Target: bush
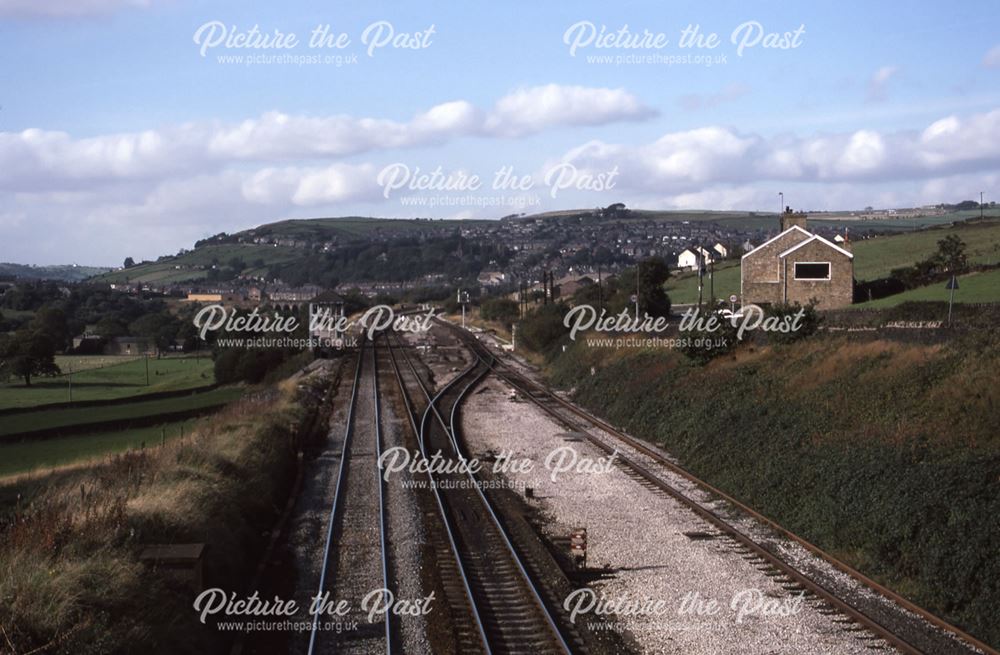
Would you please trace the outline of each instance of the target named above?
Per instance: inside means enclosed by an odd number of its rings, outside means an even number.
[[[563,323],[568,307],[561,303],[548,305],[543,305],[531,312],[518,323],[518,338],[524,346],[531,350],[548,356],[554,352],[557,344],[568,335],[569,331]]]
[[[729,319],[721,319],[715,331],[699,328],[686,331],[679,333],[683,340],[680,349],[693,362],[704,364],[720,356],[733,352],[738,345],[738,330]]]
[[[482,303],[480,313],[483,320],[499,322],[508,325],[518,320],[519,316],[519,310],[518,305],[515,301],[505,298],[491,298],[486,300]]]
[[[816,332],[822,320],[815,308],[816,300],[808,302],[804,307],[798,303],[773,305],[766,310],[766,316],[779,319],[783,321],[794,321],[793,317],[801,311],[803,316],[799,321],[799,329],[789,332],[767,332],[768,341],[775,343],[791,343],[807,337]]]

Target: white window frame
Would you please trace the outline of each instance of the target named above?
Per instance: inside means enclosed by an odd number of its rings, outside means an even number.
[[[832,262],[827,261],[825,262],[822,261],[812,262],[801,261],[803,262],[793,262],[793,279],[797,281],[830,281],[832,278]],[[812,277],[806,278],[799,278],[797,272],[797,267],[799,264],[814,265],[821,265],[826,264],[828,273],[826,278],[816,278]]]

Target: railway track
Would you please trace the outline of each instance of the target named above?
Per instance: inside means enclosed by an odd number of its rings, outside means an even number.
[[[729,540],[735,551],[759,566],[762,571],[782,582],[787,590],[804,590],[817,602],[844,617],[842,623],[859,626],[869,634],[869,647],[878,650],[887,646],[906,654],[939,654],[980,653],[1000,655],[988,645],[905,599],[720,490],[698,478],[653,448],[572,404],[545,387],[517,372],[494,355],[475,337],[450,324],[444,324],[457,332],[481,363],[487,364],[491,372],[570,430],[578,433],[607,454],[616,453],[616,460],[626,471],[647,485],[675,498],[717,529],[720,536]],[[888,613],[870,598],[855,594],[847,601],[843,589],[837,589],[830,581],[800,569],[780,554],[773,540],[751,532],[719,507],[717,500],[748,517],[779,537],[790,541],[876,594],[902,608],[905,612]],[[932,626],[932,631],[922,627],[920,621]]]
[[[439,462],[428,475],[456,565],[453,570],[460,580],[451,582],[465,591],[471,627],[466,627],[462,652],[555,654],[578,653],[584,649],[579,638],[561,624],[544,600],[544,593],[532,572],[532,565],[519,554],[500,516],[480,487],[463,452],[457,417],[462,400],[490,370],[488,363],[478,360],[459,373],[435,394],[421,378],[405,349],[390,346],[391,359],[410,414],[411,424],[419,436],[421,453],[425,460]],[[418,416],[396,357],[397,352],[426,403],[424,411]]]
[[[363,341],[359,349],[333,501],[330,509],[317,594],[326,598],[332,605],[345,600],[351,609],[340,617],[317,613],[313,616],[308,648],[308,654],[396,652],[397,631],[391,613],[385,613],[381,619],[371,623],[362,607],[363,597],[380,589],[391,589],[391,564],[387,539],[387,513],[385,486],[378,464],[383,445],[376,353],[374,344]]]

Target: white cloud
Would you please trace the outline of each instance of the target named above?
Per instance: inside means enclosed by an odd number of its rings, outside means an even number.
[[[706,186],[772,181],[811,183],[870,183],[928,179],[966,172],[987,171],[1000,167],[1000,113],[1000,109],[963,118],[952,116],[934,122],[922,131],[880,132],[869,130],[809,137],[781,136],[767,138],[722,127],[709,127],[666,134],[648,144],[630,145],[591,141],[569,151],[559,160],[573,163],[578,169],[596,173],[619,166],[619,186],[651,193],[681,194],[701,192]]]
[[[109,14],[120,10],[134,8],[147,8],[153,4],[152,0],[0,0],[0,16],[29,17],[56,18],[72,18],[76,17]]]
[[[985,55],[982,64],[988,68],[1000,68],[1000,43],[989,50]]]
[[[518,90],[500,99],[490,111],[483,111],[463,99],[439,104],[405,121],[344,115],[320,117],[291,115],[275,111],[234,124],[211,122],[188,123],[160,129],[76,139],[64,132],[33,128],[18,132],[0,132],[0,190],[31,190],[79,187],[213,170],[238,162],[273,162],[309,159],[336,159],[364,153],[441,144],[464,136],[513,137],[529,135],[551,127],[606,124],[626,120],[640,120],[654,114],[637,99],[623,90],[552,85]]]
[[[559,125],[581,126],[606,124],[612,122],[645,120],[656,115],[655,111],[642,103],[638,98],[622,89],[596,88],[550,84],[549,85],[518,89],[499,100],[484,122],[485,133],[502,136],[519,136],[536,133],[548,127]]]
[[[867,98],[868,102],[880,102],[886,99],[887,86],[891,79],[899,73],[899,67],[892,65],[888,65],[880,68],[873,74],[868,83]]]
[[[459,101],[435,106],[405,121],[336,116],[315,118],[272,113],[237,125],[187,124],[151,131],[77,139],[61,132],[37,130],[0,134],[0,260],[115,262],[126,256],[151,257],[173,251],[209,234],[287,218],[360,212],[388,216],[464,214],[495,217],[508,211],[495,208],[405,207],[394,197],[386,202],[377,183],[378,159],[341,161],[340,157],[447,141],[458,135],[484,136],[488,117],[502,115]],[[669,132],[642,144],[591,140],[555,158],[539,151],[537,160],[573,163],[581,173],[599,175],[618,167],[615,189],[599,196],[566,194],[553,201],[544,194],[545,210],[624,201],[632,206],[726,208],[774,210],[779,187],[797,207],[827,209],[914,204],[965,199],[1000,182],[1000,113],[1000,109],[984,113],[944,116],[918,130],[896,132],[871,130],[801,136],[789,134],[767,136],[716,126]],[[500,134],[516,133],[547,122],[545,114],[491,126]]]

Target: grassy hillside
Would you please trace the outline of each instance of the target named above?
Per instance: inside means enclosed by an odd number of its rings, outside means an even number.
[[[698,276],[694,272],[671,272],[672,277],[666,282],[665,289],[672,302],[676,304],[687,304],[696,303],[698,299]],[[713,273],[715,297],[726,299],[733,294],[739,295],[740,289],[740,267],[738,261],[726,261],[716,266]],[[703,301],[708,302],[710,287],[709,279],[706,274],[702,280],[703,286]]]
[[[358,217],[339,217],[302,220],[287,220],[269,224],[251,231],[263,235],[279,235],[289,238],[303,238],[311,236],[322,237],[336,236],[345,237],[358,237],[370,235],[376,232],[414,232],[448,230],[476,225],[488,221],[466,220],[451,220],[401,219]]]
[[[92,433],[74,436],[12,443],[0,443],[0,479],[8,476],[53,468],[143,447],[155,447],[161,444],[161,439],[169,442],[196,429],[200,422],[208,420],[203,418],[168,423],[144,428]]]
[[[65,281],[73,282],[80,281],[105,272],[110,269],[104,267],[65,265],[33,266],[10,263],[0,263],[0,276],[14,276],[27,279],[39,279]]]
[[[246,274],[263,275],[271,266],[294,262],[302,257],[304,251],[300,248],[249,243],[211,245],[207,244],[180,255],[164,258],[159,262],[141,263],[128,269],[113,271],[95,276],[94,281],[113,283],[167,283],[196,281],[206,278],[207,272],[201,267],[209,267],[216,261],[223,265],[235,256],[241,258],[247,265]],[[258,238],[304,240],[322,242],[334,239],[348,240],[389,232],[402,235],[452,230],[456,228],[473,226],[484,221],[405,219],[388,219],[361,217],[343,217],[279,221],[236,233],[247,237],[247,241]],[[263,266],[252,265],[257,260],[262,260]]]
[[[855,256],[855,277],[859,280],[870,280],[888,276],[893,269],[913,264],[936,253],[938,241],[949,235],[957,235],[966,243],[969,262],[974,264],[993,263],[1000,261],[1000,221],[994,221],[959,223],[952,227],[934,229],[857,241],[852,245]]]
[[[634,434],[659,443],[699,475],[915,601],[996,646],[1000,640],[995,608],[1000,604],[1000,554],[995,545],[1000,529],[1000,394],[995,372],[1000,363],[1000,333],[973,332],[943,344],[903,344],[880,338],[855,339],[822,335],[789,346],[744,348],[734,355],[699,368],[674,351],[604,350],[578,344],[556,359],[551,372],[555,383],[576,388],[576,399]]]
[[[200,280],[207,276],[207,271],[203,267],[209,267],[215,262],[224,264],[234,257],[240,257],[247,265],[247,274],[264,273],[269,266],[293,261],[302,255],[302,250],[288,247],[247,244],[225,244],[203,246],[189,252],[154,263],[147,263],[97,276],[94,281],[113,283],[163,283]],[[263,261],[263,266],[255,267],[251,264],[259,259]]]
[[[959,289],[954,292],[954,303],[972,303],[995,302],[1000,301],[1000,268],[990,271],[959,276]],[[856,305],[857,308],[871,308],[892,307],[905,302],[916,301],[931,301],[948,302],[950,291],[946,289],[946,282],[939,282],[932,285],[921,287],[881,299]]]
[[[202,393],[154,400],[139,400],[122,404],[87,408],[43,409],[3,417],[0,427],[0,441],[5,436],[40,430],[48,430],[114,421],[130,422],[171,413],[206,410],[222,406],[237,399],[242,393],[242,389],[237,387],[223,387]]]
[[[929,257],[937,251],[937,242],[949,235],[957,235],[966,243],[969,262],[973,264],[991,264],[1000,261],[1000,221],[988,220],[984,222],[973,221],[945,227],[872,238],[853,242],[852,247],[855,258],[855,278],[861,281],[887,277],[893,269],[907,266]],[[673,303],[684,304],[697,302],[697,275],[689,272],[673,272],[665,287]],[[731,294],[740,294],[740,269],[736,260],[718,263],[715,269],[715,294],[717,298],[726,298]],[[1000,287],[993,276],[985,276],[980,279],[970,280],[971,288],[963,296],[965,302],[1000,302]],[[898,296],[862,306],[887,306],[908,300],[947,300],[947,296],[942,296],[934,290],[941,284],[927,290],[917,290]],[[704,280],[704,299],[708,299],[708,276]]]
[[[58,377],[34,379],[30,388],[18,382],[0,385],[0,409],[15,407],[26,407],[50,403],[69,402],[69,370],[75,370],[72,376],[73,392],[72,401],[103,400],[141,396],[145,394],[179,390],[209,385],[214,382],[213,361],[209,358],[176,358],[152,359],[148,361],[149,385],[146,385],[147,362],[141,359],[131,359],[123,363],[113,363],[109,366],[84,368],[91,365],[85,357],[68,358],[60,357],[58,362],[64,374]],[[96,358],[105,361],[110,358]]]
[[[318,421],[316,417],[323,386],[300,394],[293,383],[284,385],[276,400],[224,411],[163,448],[148,448],[123,454],[91,468],[67,470],[0,485],[0,617],[8,650],[19,653],[42,652],[63,655],[108,653],[189,654],[229,651],[226,637],[212,627],[201,625],[191,607],[191,591],[171,580],[170,574],[142,564],[139,559],[145,543],[205,543],[204,568],[207,583],[226,589],[242,589],[251,577],[279,509],[285,505],[295,472],[295,454]]]
[[[810,213],[810,222],[840,230],[849,227],[855,234],[874,230],[907,232],[926,227],[936,227],[979,217],[979,209],[951,212],[938,216],[925,216],[910,218],[867,220],[863,221],[851,218],[847,212],[824,212]],[[776,213],[770,212],[696,210],[650,210],[634,209],[628,216],[618,220],[650,220],[668,222],[688,221],[693,223],[700,222],[716,223],[726,227],[742,229],[772,229],[777,225],[778,217]],[[523,218],[555,218],[579,215],[593,210],[589,209],[579,209],[538,213]],[[994,207],[985,209],[985,217],[1000,217],[1000,208]]]

